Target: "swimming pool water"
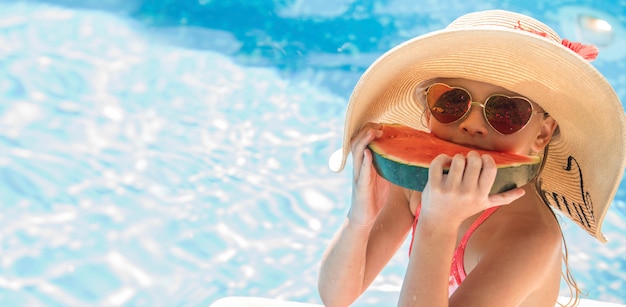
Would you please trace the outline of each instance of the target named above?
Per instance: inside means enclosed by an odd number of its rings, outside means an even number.
[[[624,39],[626,2],[548,1],[521,4],[513,1],[422,1],[419,7],[406,0],[372,1],[81,1],[61,0],[50,2],[0,0],[0,306],[205,306],[225,295],[261,296],[319,303],[316,288],[318,265],[326,244],[345,216],[349,205],[350,170],[335,175],[327,167],[327,158],[339,146],[347,98],[358,77],[374,58],[403,39],[442,27],[457,16],[474,9],[505,8],[533,14],[558,29],[577,12],[597,12],[614,22],[614,42],[602,48],[595,65],[607,76],[624,102],[626,91]],[[603,228],[610,242],[603,246],[564,220],[573,271],[591,298],[626,303],[626,225],[625,187],[622,183]],[[401,250],[356,306],[394,306],[407,261],[406,252]]]

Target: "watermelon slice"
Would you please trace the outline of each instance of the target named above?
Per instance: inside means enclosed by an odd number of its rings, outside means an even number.
[[[498,168],[496,178],[490,194],[503,192],[526,184],[537,176],[541,167],[541,158],[537,156],[529,156],[482,150],[470,148],[443,140],[427,132],[419,131],[405,126],[384,124],[382,128],[383,134],[368,145],[373,154],[373,164],[379,175],[394,184],[413,190],[422,191],[426,184],[428,177],[428,168],[432,160],[441,153],[453,156],[458,153],[466,155],[469,151],[475,151],[481,154],[488,154],[492,156]]]

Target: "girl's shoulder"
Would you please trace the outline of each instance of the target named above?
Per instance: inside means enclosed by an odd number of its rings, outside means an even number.
[[[487,279],[494,284],[515,280],[519,291],[526,291],[542,297],[557,295],[561,276],[562,238],[557,223],[556,227],[542,218],[538,218],[529,212],[509,210],[503,205],[483,223],[476,231],[468,243],[465,256],[465,263],[468,274],[477,273],[482,283]]]
[[[562,233],[558,221],[551,209],[542,203],[519,203],[500,207],[484,224],[481,232],[476,234],[479,240],[484,242],[484,248],[496,250],[525,250],[525,252],[547,255],[545,254],[551,254],[560,257],[560,253],[562,249]]]

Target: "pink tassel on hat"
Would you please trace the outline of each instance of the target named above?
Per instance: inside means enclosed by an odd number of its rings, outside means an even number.
[[[585,59],[589,61],[595,60],[598,56],[599,50],[596,46],[583,44],[579,42],[572,42],[566,39],[562,39],[562,44],[566,47],[572,50],[578,54]]]

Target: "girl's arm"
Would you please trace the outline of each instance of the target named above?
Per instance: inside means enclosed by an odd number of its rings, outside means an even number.
[[[381,133],[377,125],[368,125],[351,141],[354,166],[352,201],[350,213],[328,247],[322,260],[318,284],[319,293],[325,306],[348,306],[367,288],[404,241],[412,223],[413,217],[410,211],[407,196],[401,188],[392,185],[377,174],[372,165],[372,158],[371,153],[365,146]]]
[[[435,225],[430,225],[420,220],[417,224],[415,235],[413,239],[413,247],[402,288],[398,306],[448,306],[448,286],[453,254],[457,237],[457,230]]]
[[[347,306],[354,302],[368,287],[401,246],[406,238],[412,224],[412,216],[407,202],[400,188],[394,186],[390,194],[393,195],[385,205],[375,222],[369,225],[356,224],[348,217],[334,237],[323,256],[318,285],[319,293],[325,307],[342,306]]]

